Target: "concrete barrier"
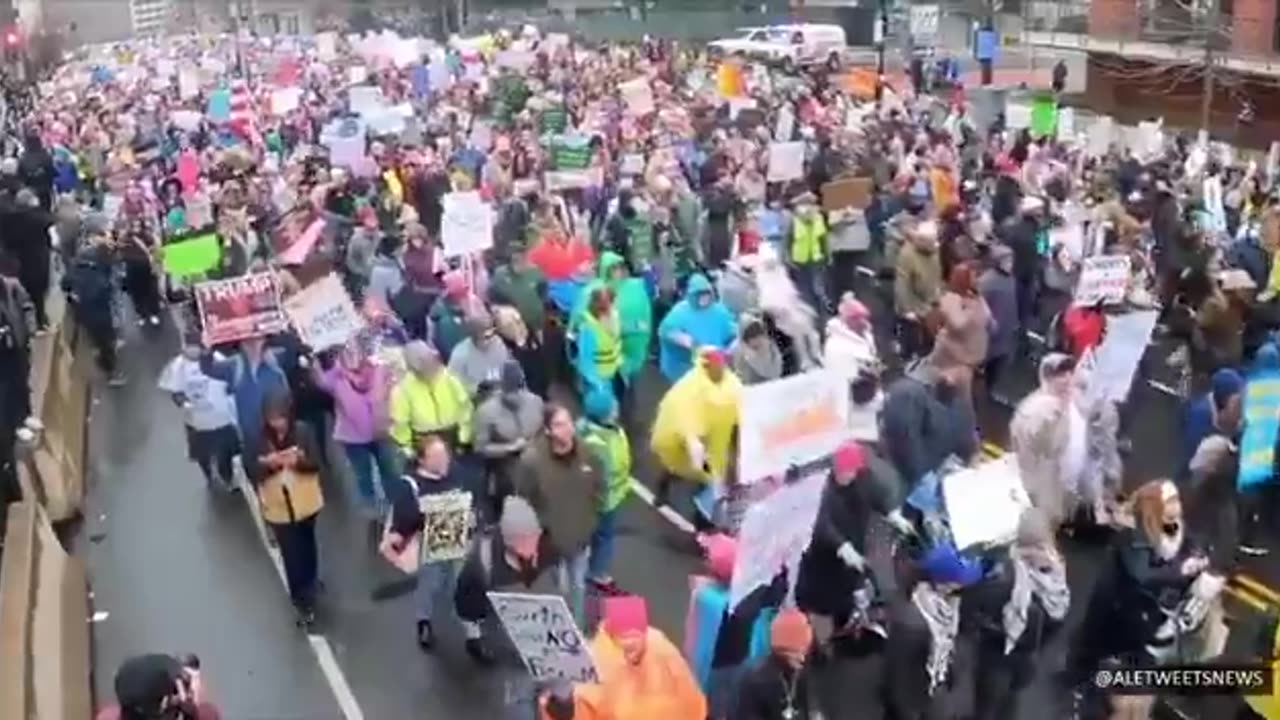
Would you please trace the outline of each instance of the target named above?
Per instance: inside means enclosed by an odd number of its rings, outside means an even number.
[[[56,523],[75,518],[81,511],[85,495],[87,420],[91,350],[72,322],[65,321],[53,332],[35,339],[31,353],[32,412],[45,425],[37,445],[19,461],[19,479],[24,499],[34,499],[45,509],[51,521]]]
[[[0,718],[30,720],[83,720],[92,716],[89,610],[84,563],[64,551],[54,533],[48,515],[37,502],[26,500],[9,505],[3,556],[0,560],[0,669]]]

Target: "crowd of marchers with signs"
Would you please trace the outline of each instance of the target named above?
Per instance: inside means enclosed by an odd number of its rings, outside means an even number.
[[[1105,121],[1076,132],[1076,114],[1052,88],[996,96],[918,67],[904,84],[831,63],[778,66],[664,40],[598,44],[529,27],[442,42],[387,32],[268,37],[184,36],[93,48],[39,81],[20,127],[24,150],[0,165],[7,298],[0,356],[43,327],[52,246],[62,269],[58,282],[107,387],[153,382],[185,425],[187,454],[215,497],[241,492],[277,555],[300,633],[324,634],[327,617],[319,523],[347,500],[325,495],[339,476],[369,536],[368,562],[399,570],[387,593],[413,594],[407,639],[438,663],[463,662],[437,646],[460,641],[474,671],[500,679],[506,716],[523,720],[807,720],[863,717],[818,692],[844,655],[878,655],[875,695],[885,717],[1059,718],[1152,718],[1162,692],[1114,693],[1092,682],[1099,668],[1196,666],[1223,658],[1230,634],[1223,603],[1243,562],[1263,562],[1280,517],[1274,380],[1280,379],[1279,145],[1266,158],[1149,122],[1128,130]],[[683,631],[662,632],[616,556],[622,512],[644,504],[689,540],[703,567],[690,584]],[[176,658],[148,655],[113,669],[117,696],[102,718],[217,717],[218,702]],[[1180,430],[1157,451],[1178,461],[1167,477],[1132,465],[1135,431],[1155,409],[1139,400],[1151,344],[1167,344]],[[1108,548],[1091,588],[1068,583],[1068,549],[1084,542]],[[170,359],[156,377],[124,373],[123,344]],[[1274,694],[1240,699],[1239,711],[1280,718]],[[1032,686],[1053,702],[1028,716]],[[1031,392],[1016,398],[1017,376],[1035,377]],[[162,329],[172,324],[182,342],[175,355]],[[1267,663],[1271,645],[1244,659]],[[1066,650],[1048,649],[1063,628]]]

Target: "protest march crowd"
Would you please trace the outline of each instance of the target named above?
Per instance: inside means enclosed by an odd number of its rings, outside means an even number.
[[[785,72],[659,40],[595,47],[527,28],[440,44],[390,33],[267,38],[187,37],[98,48],[45,79],[22,126],[23,152],[0,165],[5,246],[4,337],[19,350],[44,324],[52,253],[74,318],[111,387],[152,379],[126,376],[116,356],[131,321],[158,352],[156,327],[176,323],[183,345],[156,382],[185,422],[189,456],[215,493],[248,491],[281,557],[298,625],[309,632],[325,622],[316,523],[324,514],[330,446],[341,450],[377,556],[415,579],[413,639],[430,654],[442,624],[460,622],[475,672],[502,673],[510,718],[570,720],[806,720],[860,716],[857,708],[822,707],[813,681],[834,656],[872,643],[883,657],[882,714],[900,720],[947,717],[961,678],[972,684],[973,718],[1011,719],[1073,604],[1088,609],[1058,677],[1063,717],[1149,718],[1155,696],[1108,695],[1087,682],[1097,667],[1190,664],[1220,656],[1226,636],[1220,593],[1239,556],[1266,553],[1261,536],[1280,508],[1276,477],[1280,218],[1275,163],[1237,162],[1228,147],[1169,135],[1156,123],[1075,135],[1040,98],[983,117],[964,95],[852,90],[826,70]],[[694,527],[706,570],[692,585],[685,638],[670,638],[650,625],[646,603],[613,577],[619,511],[640,489],[633,467],[644,454],[660,468],[653,504]],[[1128,430],[1141,419],[1128,391],[1153,333],[1175,339],[1186,387],[1178,474],[1124,485]],[[145,655],[118,668],[111,718],[218,717],[192,671],[168,655]],[[1103,527],[1107,563],[1088,596],[1071,596],[1062,539]],[[985,458],[980,428],[994,405],[1011,409],[1008,455]],[[1040,383],[1026,398],[1006,398],[1000,382],[1030,358]],[[892,314],[875,318],[864,296],[867,274]],[[661,393],[653,419],[638,416],[646,391]]]

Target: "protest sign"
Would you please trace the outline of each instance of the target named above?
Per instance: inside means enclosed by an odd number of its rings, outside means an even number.
[[[321,137],[321,142],[328,148],[330,163],[332,167],[354,167],[364,158],[366,151],[366,125],[354,118],[335,121],[326,127]]]
[[[1070,140],[1074,139],[1076,135],[1075,126],[1075,110],[1071,107],[1059,107],[1057,113],[1057,120],[1056,137],[1061,141]]]
[[[1036,138],[1051,137],[1056,137],[1058,105],[1055,98],[1048,96],[1034,98],[1030,110],[1030,128],[1032,136]]]
[[[421,544],[421,557],[423,563],[462,559],[468,551],[476,525],[472,493],[464,491],[456,491],[446,493],[426,495],[419,498],[419,507],[424,517],[423,540]]]
[[[850,398],[847,381],[835,370],[824,369],[745,387],[742,394],[739,427],[739,477],[742,482],[751,482],[784,472],[791,466],[812,462],[830,454],[849,437]]]
[[[733,62],[724,62],[718,67],[716,82],[719,95],[725,99],[738,98],[745,95],[745,78],[741,66]]]
[[[1088,374],[1087,396],[1091,400],[1105,399],[1114,402],[1122,402],[1127,398],[1134,375],[1148,344],[1159,313],[1155,311],[1140,311],[1108,316],[1106,334],[1101,344],[1090,353],[1088,362],[1081,362]]]
[[[821,185],[821,192],[823,209],[827,211],[841,210],[850,208],[865,209],[869,206],[872,195],[873,185],[871,178],[840,178]]]
[[[359,85],[365,83],[368,77],[368,72],[366,67],[362,65],[359,65],[348,68],[348,85]]]
[[[351,113],[362,115],[369,115],[377,113],[385,104],[381,89],[377,87],[360,85],[362,86],[351,87],[348,94],[348,105]]]
[[[343,344],[364,325],[364,320],[355,307],[345,288],[335,275],[330,274],[291,297],[285,303],[285,310],[302,340],[315,351],[321,351]]]
[[[175,110],[170,113],[170,120],[176,127],[189,132],[193,132],[197,130],[203,118],[199,112],[192,110]]]
[[[523,73],[533,66],[536,60],[535,54],[530,51],[509,49],[500,51],[495,55],[495,63],[498,67],[511,69]]]
[[[1148,161],[1153,160],[1163,151],[1164,143],[1163,120],[1141,122],[1130,135],[1130,150],[1141,160]]]
[[[1114,304],[1124,301],[1130,279],[1131,258],[1127,255],[1103,255],[1084,258],[1082,265],[1081,272],[1074,296],[1074,304],[1078,306],[1091,306],[1099,303]]]
[[[190,68],[181,68],[178,73],[178,87],[180,100],[188,100],[196,98],[199,94],[200,88],[199,76],[197,70]]]
[[[774,140],[778,142],[787,142],[791,141],[794,134],[795,124],[795,116],[793,111],[788,107],[784,107],[778,114],[773,133]]]
[[[288,321],[281,307],[278,283],[273,273],[259,273],[230,279],[198,283],[195,288],[198,309],[202,322],[204,343],[209,346],[277,333],[287,328]]]
[[[217,235],[211,232],[162,245],[162,265],[166,273],[177,279],[200,275],[218,266],[221,259],[221,244]]]
[[[287,266],[301,265],[307,259],[319,238],[326,224],[324,218],[316,218],[279,256],[280,265]]]
[[[315,37],[316,51],[317,57],[320,61],[328,63],[336,59],[336,45],[337,37],[335,33],[331,32],[318,33]]]
[[[1032,107],[1024,102],[1020,102],[1008,101],[1005,107],[1006,127],[1011,130],[1019,130],[1030,127],[1032,120]]]
[[[579,189],[589,187],[597,187],[603,184],[603,170],[599,166],[580,170],[554,171],[545,171],[543,183],[547,191],[556,191],[570,189]]]
[[[493,212],[491,206],[475,191],[449,193],[443,197],[443,213],[441,223],[441,240],[445,257],[465,256],[488,249],[492,245],[493,223]]]
[[[1280,428],[1280,368],[1263,366],[1260,362],[1248,375],[1242,400],[1243,428],[1240,445],[1237,488],[1245,489],[1270,481],[1274,474],[1274,457],[1277,432]]]
[[[641,77],[621,84],[619,90],[626,107],[628,113],[634,116],[643,116],[653,112],[656,108],[651,88],[646,78]]]
[[[645,157],[641,154],[628,154],[623,156],[620,169],[622,174],[627,175],[640,175],[644,173],[645,167]]]
[[[803,177],[804,169],[804,141],[796,142],[775,142],[770,144],[768,158],[768,171],[767,178],[769,182],[780,182],[798,179]]]
[[[956,547],[961,549],[1006,543],[1014,538],[1023,512],[1030,507],[1031,503],[1021,480],[1015,454],[1006,454],[999,459],[949,474],[941,478],[942,494],[951,533]]]
[[[588,646],[563,598],[551,595],[490,592],[488,596],[492,607],[526,666],[535,683],[559,680],[582,683],[598,682],[598,674]]]
[[[586,169],[589,165],[591,158],[590,139],[586,136],[558,136],[551,141],[551,155],[552,169],[557,171]]]
[[[299,107],[302,94],[301,88],[295,87],[288,87],[279,89],[272,91],[270,107],[272,113],[276,115],[286,115]]]
[[[738,535],[738,554],[731,581],[729,604],[732,609],[757,588],[771,584],[780,572],[787,570],[789,589],[794,589],[801,559],[810,542],[826,482],[826,472],[809,474],[796,482],[784,485],[746,510]]]
[[[1089,127],[1086,133],[1087,140],[1086,145],[1086,153],[1091,157],[1100,157],[1106,155],[1110,148],[1113,138],[1114,121],[1111,117],[1107,116],[1098,119]]]

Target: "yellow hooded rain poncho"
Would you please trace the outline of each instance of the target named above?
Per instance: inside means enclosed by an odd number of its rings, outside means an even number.
[[[652,429],[651,447],[664,469],[680,478],[693,481],[706,482],[712,479],[723,480],[729,465],[733,434],[738,422],[742,385],[738,377],[726,367],[719,382],[713,381],[707,371],[708,354],[716,351],[705,348],[699,351],[697,364],[670,388],[660,402]],[[689,452],[688,438],[695,438],[701,442],[705,450],[706,467],[696,466]]]

